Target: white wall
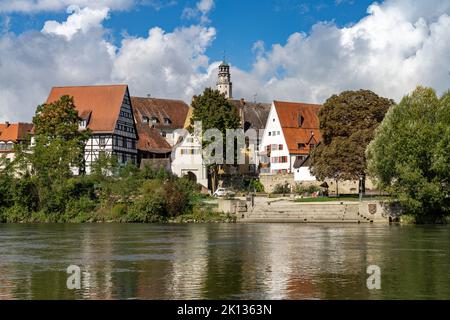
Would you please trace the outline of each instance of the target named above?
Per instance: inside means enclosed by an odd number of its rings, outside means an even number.
[[[303,167],[295,169],[294,170],[294,180],[295,182],[310,181],[317,181],[317,179],[311,174],[310,169],[309,167]]]
[[[207,170],[203,163],[202,150],[201,145],[198,139],[193,136],[189,133],[179,145],[175,147],[173,151],[174,155],[172,158],[171,169],[174,174],[180,177],[184,176],[191,172],[196,175],[198,183],[207,188],[208,188]],[[187,150],[192,150],[192,154],[182,154]]]
[[[272,103],[271,109],[269,114],[260,147],[260,151],[264,151],[268,145],[276,144],[277,145],[283,145],[283,150],[271,150],[271,159],[270,168],[271,172],[276,172],[279,170],[290,170],[291,168],[289,152],[288,147],[286,143],[281,125],[274,104]],[[272,163],[274,157],[281,157],[286,156],[288,161],[285,163]],[[270,131],[271,135],[268,135]],[[275,135],[273,134],[275,131]]]

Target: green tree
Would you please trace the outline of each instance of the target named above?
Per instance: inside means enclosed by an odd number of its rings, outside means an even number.
[[[393,101],[379,96],[371,91],[365,90],[347,91],[343,92],[339,95],[334,95],[327,100],[319,112],[320,128],[323,139],[319,146],[316,147],[312,154],[312,161],[311,170],[315,176],[322,180],[328,178],[333,179],[337,182],[341,180],[358,180],[362,177],[364,182],[367,169],[367,163],[365,155],[365,151],[368,145],[373,138],[375,130],[382,121],[387,111],[394,103]],[[364,183],[361,186],[364,193]]]
[[[38,106],[36,113],[33,119],[35,140],[32,148],[32,152],[26,153],[28,161],[38,189],[40,208],[48,212],[58,212],[63,211],[66,200],[64,193],[65,183],[72,175],[71,168],[78,168],[82,173],[84,170],[84,149],[86,142],[89,138],[90,134],[90,130],[79,130],[79,124],[82,119],[79,116],[74,104],[73,98],[68,96],[63,96],[57,101],[51,103]]]
[[[377,131],[375,139],[370,145],[367,151],[370,172],[377,180],[380,186],[394,195],[408,212],[414,214],[418,217],[439,216],[450,212],[450,193],[449,186],[450,164],[450,91],[439,99],[433,89],[418,87],[412,94],[404,97],[399,105],[392,108]]]
[[[193,126],[196,121],[201,121],[203,134],[207,129],[218,129],[222,134],[224,143],[223,147],[225,157],[226,143],[226,130],[240,128],[240,118],[236,107],[229,102],[219,91],[208,88],[199,96],[194,96],[192,103],[193,113],[191,120],[191,133],[194,129]],[[218,174],[220,164],[213,163],[211,164],[207,164],[209,174],[211,181],[211,187],[213,191],[216,190]],[[203,148],[207,147],[208,143],[207,141],[203,141]]]

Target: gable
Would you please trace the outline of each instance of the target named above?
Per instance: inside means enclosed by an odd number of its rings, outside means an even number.
[[[318,113],[321,107],[320,105],[300,103],[286,102],[275,101],[274,105],[280,121],[286,143],[290,154],[309,154],[310,150],[310,143],[316,144],[322,140],[322,137],[319,128],[319,122]],[[304,144],[306,148],[299,148],[299,144]],[[298,120],[301,118],[302,121]]]
[[[79,115],[89,115],[89,121],[86,126],[94,132],[107,133],[114,133],[116,122],[119,117],[125,94],[127,91],[127,85],[105,85],[103,86],[91,86],[57,87],[52,88],[46,103],[51,103],[59,100],[62,96],[67,95],[74,97],[74,103]]]

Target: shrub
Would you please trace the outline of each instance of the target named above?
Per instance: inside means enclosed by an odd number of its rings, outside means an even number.
[[[294,193],[298,194],[299,195],[310,195],[316,192],[320,192],[321,190],[321,188],[315,185],[309,184],[311,185],[304,185],[301,183],[297,183],[294,187],[293,189]]]
[[[259,180],[253,179],[250,182],[250,191],[259,192],[264,192],[264,186]]]
[[[17,205],[13,205],[12,207],[8,208],[5,210],[3,212],[4,221],[8,223],[15,223],[28,222],[31,216],[29,210],[28,212],[28,208]]]
[[[160,196],[156,194],[149,194],[141,199],[136,201],[131,205],[125,218],[126,222],[140,222],[145,223],[158,222],[163,220],[165,215],[165,203],[164,199]]]
[[[84,196],[78,199],[71,199],[67,202],[66,209],[64,214],[61,218],[62,222],[74,222],[79,223],[88,221],[93,216],[93,212],[95,212],[97,206],[96,202],[88,197]]]
[[[164,192],[166,201],[165,206],[166,212],[169,217],[177,216],[188,212],[192,210],[194,203],[197,199],[195,190],[196,186],[190,181],[186,179],[182,178],[167,182],[164,185]]]
[[[275,185],[273,192],[275,194],[287,194],[291,192],[290,187],[288,183],[287,182],[283,184],[279,184]]]

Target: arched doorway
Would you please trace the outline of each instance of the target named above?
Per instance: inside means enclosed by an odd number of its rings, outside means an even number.
[[[188,171],[185,175],[186,178],[187,176],[187,179],[195,183],[197,183],[197,177],[192,171]]]

